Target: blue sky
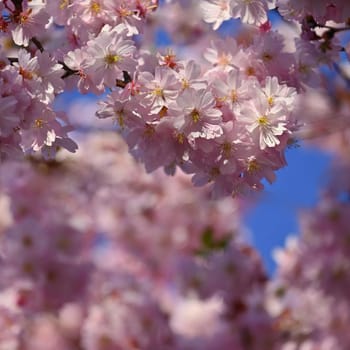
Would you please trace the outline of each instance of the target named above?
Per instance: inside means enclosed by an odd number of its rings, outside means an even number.
[[[261,253],[267,269],[269,273],[273,273],[275,269],[275,264],[272,257],[272,252],[274,248],[283,246],[286,238],[289,234],[298,234],[298,211],[303,208],[310,207],[316,204],[321,190],[327,179],[327,172],[331,160],[331,156],[316,149],[301,145],[300,147],[287,150],[287,157],[288,165],[277,172],[277,181],[271,185],[267,184],[265,190],[261,195],[257,203],[246,215],[245,222],[251,232],[251,239],[253,244]]]

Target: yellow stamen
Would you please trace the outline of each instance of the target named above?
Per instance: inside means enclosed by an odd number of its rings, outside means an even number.
[[[181,144],[183,144],[185,139],[185,135],[182,133],[178,133],[176,136],[177,141]]]
[[[223,53],[219,56],[218,61],[218,65],[222,66],[226,66],[230,64],[232,60],[232,57],[231,56],[224,53]]]
[[[249,160],[247,167],[247,171],[250,173],[253,173],[259,170],[260,168],[260,167],[256,160],[254,159],[250,160]]]
[[[24,23],[28,22],[30,13],[26,14],[21,14],[19,17],[19,22],[22,24],[26,24]]]
[[[190,87],[190,85],[188,81],[189,80],[183,79],[182,80],[182,88],[185,89]]]
[[[159,87],[157,87],[153,90],[152,94],[153,92],[153,96],[154,95],[158,97],[163,97],[163,89]]]
[[[122,57],[116,54],[109,54],[105,56],[105,62],[108,64],[114,64],[120,62],[122,59]]]
[[[262,115],[264,116],[260,116],[258,119],[258,124],[261,126],[265,126],[269,124],[269,121],[266,115]]]
[[[61,0],[59,7],[60,10],[64,10],[67,6],[68,8],[69,2],[69,0]]]
[[[232,90],[230,96],[232,103],[234,103],[238,101],[238,96],[236,90]]]
[[[91,12],[95,15],[97,15],[100,11],[101,9],[100,4],[95,1],[93,1],[92,3],[91,1],[90,8]]]
[[[43,127],[45,123],[45,121],[39,118],[35,120],[34,123],[34,127],[39,128],[43,128]]]
[[[125,7],[121,7],[117,10],[117,14],[118,13],[120,17],[124,18],[130,16],[134,15],[132,14],[134,13]]]
[[[199,122],[200,118],[200,114],[199,113],[195,108],[190,114],[191,117],[194,123],[195,123]]]

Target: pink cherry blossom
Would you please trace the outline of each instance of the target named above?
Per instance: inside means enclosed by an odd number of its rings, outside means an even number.
[[[206,1],[201,1],[201,8],[203,15],[203,20],[208,23],[213,23],[213,29],[216,30],[219,28],[223,21],[225,21],[231,18],[231,10],[230,6],[231,0],[210,0]]]

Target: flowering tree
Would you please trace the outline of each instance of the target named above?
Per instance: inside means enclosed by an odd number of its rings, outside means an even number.
[[[329,350],[348,349],[350,341],[348,334],[350,302],[348,291],[350,278],[348,206],[349,182],[349,66],[347,33],[350,28],[350,4],[345,1],[239,0],[196,0],[159,2],[155,0],[2,0],[0,4],[0,324],[0,350],[30,349],[143,350],[266,350]],[[277,170],[286,165],[285,150],[303,138],[336,152],[335,175],[316,209],[301,215],[301,237],[288,240],[287,247],[276,252],[277,276],[271,279],[266,273],[258,253],[244,239],[244,227],[239,223],[249,192],[263,190],[263,180],[273,183]],[[68,114],[57,109],[57,101],[67,90],[99,96],[96,122],[73,121]],[[173,48],[159,53],[154,44],[158,35],[167,33]],[[224,38],[219,29],[229,19],[237,28]],[[107,128],[98,128],[102,118],[111,121]],[[270,23],[268,14],[280,17],[276,23]]]

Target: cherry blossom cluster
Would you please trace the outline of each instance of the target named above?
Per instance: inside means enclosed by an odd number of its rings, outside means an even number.
[[[16,52],[16,57],[7,57],[5,52],[1,47],[0,56],[0,103],[1,107],[0,132],[0,159],[17,157],[23,152],[28,153],[35,151],[41,151],[46,157],[53,157],[59,147],[64,147],[74,152],[77,146],[67,135],[69,127],[65,121],[65,113],[56,113],[53,108],[53,101],[56,94],[63,92],[64,83],[61,77],[64,72],[61,65],[47,52],[38,51],[35,55],[20,47]],[[28,45],[28,36],[33,37],[35,33],[43,29],[49,18],[43,11],[33,9],[16,2],[3,1],[0,5],[2,16],[0,20],[1,38],[12,38],[17,45]],[[7,45],[4,41],[1,45]]]
[[[81,92],[103,93],[105,86],[114,86],[116,78],[122,77],[122,70],[133,71],[134,61],[131,56],[135,49],[134,42],[125,38],[137,33],[144,22],[148,12],[152,12],[157,6],[156,1],[116,1],[49,1],[5,0],[0,3],[0,78],[1,82],[0,95],[1,114],[0,127],[0,159],[11,158],[39,151],[47,158],[54,158],[57,151],[62,148],[75,152],[77,145],[66,134],[73,129],[64,113],[55,111],[54,98],[77,82]],[[90,82],[90,70],[94,71],[92,82]]]
[[[73,152],[78,146],[66,135],[70,128],[64,113],[54,112],[53,103],[54,95],[63,91],[64,83],[60,76],[64,73],[61,66],[52,59],[48,53],[38,51],[34,57],[24,49],[19,49],[17,58],[12,63],[2,54],[0,66],[0,111],[1,115],[0,124],[0,159],[19,157],[23,152],[30,154],[36,151],[40,151],[48,158],[54,156],[58,148],[63,147]]]
[[[292,132],[296,126],[296,121],[292,113],[297,93],[295,88],[279,82],[278,78],[272,74],[277,73],[270,62],[273,58],[264,59],[268,54],[263,51],[263,43],[256,42],[248,48],[238,44],[233,38],[214,42],[204,53],[207,64],[200,65],[192,60],[179,60],[171,52],[164,55],[160,55],[158,61],[147,60],[141,65],[133,80],[122,90],[115,90],[110,94],[97,113],[100,118],[110,117],[118,122],[121,132],[135,157],[145,163],[146,171],[152,171],[159,167],[164,167],[167,173],[174,173],[176,166],[193,175],[193,183],[198,186],[212,183],[214,197],[224,196],[243,191],[249,188],[258,189],[262,188],[261,179],[265,178],[272,182],[274,178],[274,171],[285,165],[284,152]],[[273,32],[264,34],[263,41],[282,39]],[[274,54],[277,60],[277,53],[282,49],[279,45]]]
[[[309,127],[310,118],[300,109],[295,113],[295,107],[299,101],[297,97],[312,87],[320,86],[323,80],[318,68],[323,65],[330,67],[338,60],[341,46],[333,27],[323,28],[328,34],[312,39],[304,35],[305,30],[297,27],[291,48],[286,46],[283,34],[271,29],[271,24],[263,22],[259,29],[252,27],[245,28],[242,35],[236,40],[232,38],[220,39],[216,37],[203,38],[203,33],[209,34],[198,22],[199,9],[214,16],[209,21],[217,29],[223,18],[252,16],[259,17],[259,8],[264,9],[266,22],[266,10],[273,3],[226,1],[180,2],[170,4],[177,17],[185,18],[194,17],[194,21],[186,26],[186,38],[174,16],[161,7],[158,12],[158,20],[170,33],[176,43],[193,43],[194,37],[199,34],[201,42],[189,51],[197,60],[179,59],[174,51],[159,53],[157,60],[145,51],[139,56],[136,70],[133,74],[124,77],[123,90],[116,88],[102,104],[97,116],[101,118],[109,117],[115,120],[133,155],[144,164],[148,173],[162,166],[167,173],[173,174],[177,166],[187,173],[193,174],[193,183],[197,186],[211,184],[213,196],[220,197],[263,188],[261,180],[274,181],[275,171],[286,165],[284,154],[286,148],[294,142],[295,131],[301,127]],[[232,8],[241,3],[239,15],[232,15]],[[177,33],[182,40],[176,41]],[[247,22],[258,24],[259,20]]]
[[[201,4],[202,14],[205,21],[212,24],[214,30],[218,29],[223,22],[232,18],[240,18],[243,23],[258,25],[266,24],[268,20],[267,11],[277,7],[280,14],[287,20],[295,20],[301,22],[309,20],[309,25],[313,19],[323,24],[330,20],[340,23],[346,22],[349,18],[350,5],[346,2],[339,0],[331,1],[327,0],[315,1],[317,0],[295,2],[291,0],[252,0],[248,1],[242,0],[201,0]]]
[[[98,95],[110,92],[96,116],[116,120],[132,154],[144,164],[148,173],[162,166],[168,174],[173,174],[177,167],[193,175],[193,183],[199,187],[210,182],[214,198],[263,189],[262,180],[273,181],[277,170],[286,165],[284,154],[286,147],[294,142],[294,132],[302,125],[309,124],[302,114],[294,112],[298,96],[311,87],[318,87],[323,80],[318,68],[323,65],[333,66],[339,59],[339,52],[343,49],[338,38],[348,25],[338,26],[346,19],[347,7],[340,2],[322,3],[317,9],[313,3],[295,6],[295,12],[290,11],[292,4],[287,1],[256,0],[250,1],[236,0],[170,1],[160,4],[155,0],[38,1],[6,0],[0,4],[1,14],[0,31],[1,45],[0,66],[2,113],[5,117],[0,121],[0,151],[3,158],[40,151],[48,158],[54,158],[60,147],[74,152],[78,146],[66,135],[73,128],[64,113],[55,111],[54,98],[66,90],[77,89],[81,94],[91,93]],[[291,46],[285,39],[286,32],[273,30],[268,18],[268,10],[276,8],[296,27]],[[222,39],[217,33],[210,31],[206,22],[218,30],[222,22],[231,18],[239,18],[244,25],[238,37]],[[154,54],[153,44],[158,28],[168,31],[175,44],[181,44],[176,50]],[[332,26],[329,20],[338,21]]]

